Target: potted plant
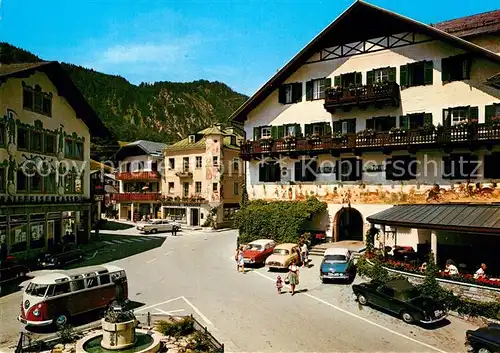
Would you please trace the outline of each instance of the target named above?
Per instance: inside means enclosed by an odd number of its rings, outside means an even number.
[[[496,115],[491,118],[491,121],[494,129],[500,129],[500,115]]]
[[[260,142],[260,146],[262,150],[262,151],[266,152],[270,151],[271,148],[273,143],[273,138],[271,137],[263,137],[265,138],[261,138]]]
[[[376,136],[375,135],[375,131],[372,129],[365,129],[365,130],[358,132],[357,135],[359,136],[368,138]]]

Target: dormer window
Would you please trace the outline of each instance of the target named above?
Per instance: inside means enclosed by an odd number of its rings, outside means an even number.
[[[23,81],[23,108],[29,110],[33,111],[37,113],[45,115],[51,117],[52,101],[52,94],[43,92],[40,86],[36,85],[33,87],[28,86]]]
[[[231,136],[230,139],[231,143],[230,141],[231,145],[236,145],[236,138],[235,136]]]
[[[195,140],[195,135],[189,135],[188,138],[188,142],[191,143],[195,143],[196,139]]]

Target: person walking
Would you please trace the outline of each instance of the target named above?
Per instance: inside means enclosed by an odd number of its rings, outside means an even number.
[[[299,283],[299,269],[297,265],[297,261],[295,260],[294,260],[289,267],[288,279],[290,287],[291,287],[291,295],[293,296],[295,293],[295,288]]]
[[[281,294],[283,286],[283,281],[281,276],[277,276],[276,282],[276,286],[278,294]]]
[[[302,267],[308,267],[308,248],[306,243],[305,240],[301,246],[301,253],[302,263]]]
[[[241,272],[245,273],[244,266],[243,246],[241,246],[237,248],[235,256],[235,259],[237,263],[237,271],[239,272],[241,268]]]

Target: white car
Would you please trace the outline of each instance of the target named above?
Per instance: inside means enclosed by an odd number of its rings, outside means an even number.
[[[142,232],[147,233],[153,233],[169,231],[177,230],[181,229],[179,225],[173,222],[167,220],[157,219],[151,219],[145,223],[137,226],[137,229]]]

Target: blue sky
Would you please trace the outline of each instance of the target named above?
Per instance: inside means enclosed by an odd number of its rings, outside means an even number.
[[[55,60],[73,63],[111,74],[121,75],[133,83],[163,81],[190,81],[198,79],[218,80],[227,84],[236,91],[251,95],[298,51],[351,4],[351,0],[308,1],[224,0],[207,0],[137,0],[133,1],[109,0],[1,0],[0,39],[30,51],[47,60]],[[426,23],[431,23],[495,9],[495,1],[487,0],[418,0],[371,0],[374,4]]]

